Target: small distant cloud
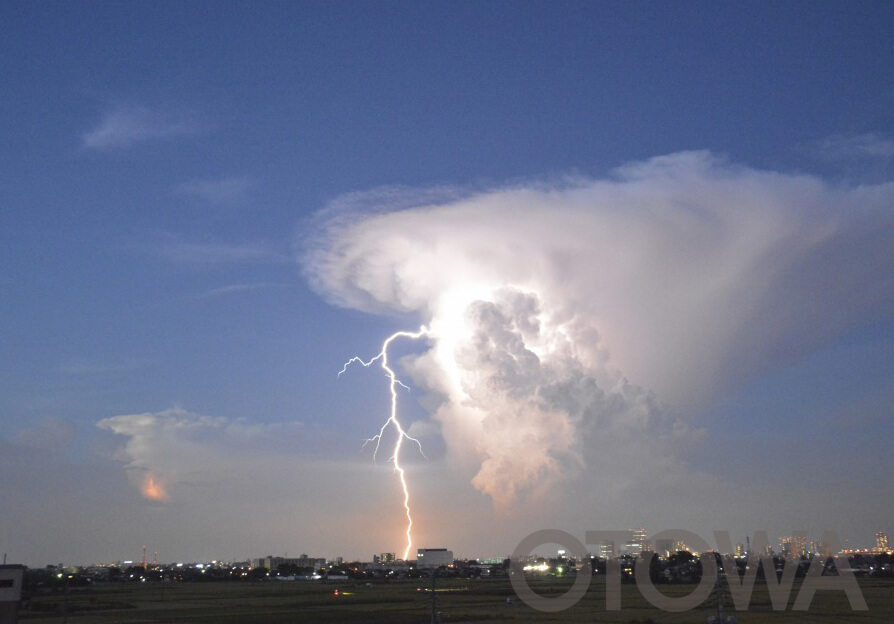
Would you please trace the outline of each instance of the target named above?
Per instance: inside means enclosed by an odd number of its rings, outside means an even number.
[[[195,265],[213,265],[247,263],[288,263],[292,261],[288,255],[279,253],[268,245],[257,243],[192,242],[186,241],[170,241],[162,244],[157,250],[158,254],[165,259],[175,263]]]
[[[178,193],[199,198],[209,203],[217,205],[228,205],[245,200],[254,184],[253,179],[243,176],[232,176],[217,180],[195,180],[181,184],[175,189]]]
[[[127,147],[138,142],[155,139],[161,139],[194,133],[198,128],[197,123],[184,113],[154,110],[141,106],[126,106],[116,108],[106,112],[96,127],[82,135],[83,146],[89,148],[110,149]]]
[[[875,133],[866,133],[858,135],[837,135],[829,137],[818,142],[814,146],[816,155],[820,158],[827,161],[838,161],[872,159],[889,159],[894,158],[894,140],[882,137]]]
[[[276,288],[282,286],[281,284],[271,283],[257,283],[253,284],[233,284],[216,288],[209,289],[197,297],[203,299],[213,298],[257,290],[272,288]]]
[[[200,266],[212,266],[228,264],[281,264],[293,262],[289,251],[281,251],[266,242],[229,242],[211,239],[199,240],[190,240],[178,234],[167,232],[159,232],[152,236],[155,240],[136,241],[132,243],[137,249],[141,249],[170,262],[177,264]]]
[[[99,362],[81,358],[77,358],[62,363],[55,371],[63,375],[84,376],[109,375],[133,370],[139,366],[139,362],[133,361],[122,363],[109,363]]]
[[[264,240],[248,241],[227,241],[208,236],[192,238],[173,232],[156,231],[138,233],[134,236],[122,239],[120,243],[123,248],[132,253],[149,256],[177,265],[199,269],[236,265],[279,265],[290,264],[294,262],[291,248],[284,244],[280,245]]]

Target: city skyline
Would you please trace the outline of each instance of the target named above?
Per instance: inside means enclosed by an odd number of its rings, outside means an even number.
[[[683,527],[697,534],[821,535],[828,530],[870,547],[891,525],[891,425],[894,413],[894,50],[889,42],[894,6],[885,2],[623,3],[562,2],[356,3],[137,2],[83,6],[15,1],[0,7],[0,119],[0,316],[0,550],[13,562],[112,560],[137,544],[197,561],[247,558],[285,548],[353,558],[408,549],[404,493],[391,459],[396,430],[387,428],[392,400],[408,440],[399,456],[412,512],[412,547],[448,545],[454,553],[509,554],[524,537],[547,527],[576,535],[631,526]],[[367,363],[396,331],[423,334],[391,344],[392,383],[381,368],[344,365],[356,357]]]
[[[137,566],[145,568],[161,566],[179,566],[196,564],[226,566],[246,564],[251,567],[265,567],[270,570],[275,570],[270,561],[280,562],[342,565],[357,562],[387,565],[413,562],[415,558],[404,559],[391,552],[376,552],[369,557],[349,558],[340,555],[330,556],[309,555],[303,552],[297,557],[290,556],[287,550],[258,557],[205,559],[200,561],[177,558],[159,560],[157,551],[144,546],[139,551],[143,558],[131,559],[120,558],[112,561],[89,560],[78,562],[47,562],[47,565],[70,568],[121,566]],[[682,541],[670,539],[652,540],[653,536],[670,530],[666,529],[652,534],[642,527],[617,530],[628,533],[630,538],[627,542],[603,540],[587,544],[589,553],[602,559],[636,556],[645,551],[664,556],[682,551],[702,554]],[[828,550],[828,545],[802,532],[794,532],[788,535],[780,535],[766,544],[766,551],[787,557],[796,556],[804,557],[814,554],[822,554]],[[840,547],[832,554],[894,554],[888,542],[887,531],[876,531],[874,545],[854,545],[849,537],[835,535]],[[709,551],[740,556],[748,554],[753,534],[749,534],[737,542],[741,536],[731,536],[729,553],[708,539]],[[515,553],[456,553],[455,560],[494,562],[513,557]],[[561,556],[567,551],[561,544],[542,544],[524,558],[537,558]],[[417,551],[447,551],[453,557],[453,551],[445,548],[429,548],[419,547]],[[787,546],[794,541],[799,547],[793,550]]]

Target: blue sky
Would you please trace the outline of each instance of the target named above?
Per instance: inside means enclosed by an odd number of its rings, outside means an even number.
[[[162,559],[241,559],[285,552],[362,558],[402,548],[403,520],[392,466],[360,448],[387,417],[387,386],[374,370],[338,371],[351,355],[374,356],[390,332],[435,323],[431,339],[401,345],[402,413],[430,453],[406,458],[421,546],[447,546],[463,556],[505,555],[532,530],[555,527],[573,532],[640,526],[734,533],[836,530],[859,546],[890,525],[890,451],[894,326],[894,89],[893,8],[885,2],[614,3],[568,2],[6,3],[0,9],[0,315],[0,494],[13,511],[0,517],[0,550],[27,564],[134,559],[144,543]],[[166,496],[140,495],[151,474]]]

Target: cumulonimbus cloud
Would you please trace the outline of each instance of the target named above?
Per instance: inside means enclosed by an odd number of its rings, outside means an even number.
[[[177,407],[160,411],[118,415],[98,421],[97,426],[120,444],[113,457],[123,463],[133,498],[142,495],[161,523],[166,552],[189,552],[191,548],[212,553],[233,547],[250,552],[271,552],[277,545],[294,544],[303,549],[344,554],[367,552],[370,543],[388,543],[395,538],[390,505],[381,505],[392,493],[389,480],[381,478],[390,472],[389,466],[373,464],[368,456],[359,453],[356,437],[345,440],[342,429],[300,422],[265,422],[199,414]],[[132,499],[117,499],[109,508],[125,508],[137,518]],[[177,531],[169,533],[170,526],[177,526]],[[362,524],[366,530],[355,531]]]
[[[179,486],[194,486],[232,480],[232,473],[247,469],[248,465],[258,461],[246,459],[243,454],[250,456],[260,448],[266,449],[266,458],[282,452],[287,440],[290,450],[300,446],[302,423],[252,424],[242,421],[191,413],[181,408],[173,408],[159,412],[113,416],[99,421],[96,426],[122,437],[126,441],[117,454],[117,458],[124,462],[131,481],[147,499],[167,502]],[[240,462],[233,462],[234,457],[240,457]]]
[[[594,438],[622,440],[648,435],[669,441],[686,429],[673,413],[700,406],[756,376],[790,364],[849,330],[891,313],[894,297],[894,183],[853,187],[833,186],[816,177],[759,170],[730,163],[707,152],[685,152],[625,165],[604,178],[572,177],[557,183],[534,183],[470,193],[453,190],[375,192],[338,201],[318,215],[316,234],[305,242],[303,265],[310,283],[334,304],[366,311],[412,313],[431,328],[432,349],[409,366],[418,382],[444,398],[436,416],[450,449],[470,455],[478,466],[473,483],[496,500],[508,500],[599,461],[586,453]]]

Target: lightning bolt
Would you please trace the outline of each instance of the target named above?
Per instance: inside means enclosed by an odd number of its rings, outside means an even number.
[[[398,475],[403,494],[403,505],[407,521],[406,534],[407,544],[402,558],[407,561],[412,545],[412,529],[413,523],[410,502],[410,493],[404,468],[400,465],[400,454],[404,440],[408,440],[416,444],[420,453],[425,456],[420,442],[408,434],[399,421],[397,415],[397,386],[410,389],[399,380],[388,362],[388,349],[392,342],[399,338],[409,338],[415,340],[430,333],[424,325],[418,332],[399,331],[393,334],[385,340],[379,353],[368,361],[356,356],[347,361],[339,373],[338,377],[345,373],[351,364],[358,363],[367,368],[378,361],[388,377],[391,397],[390,414],[376,435],[364,442],[364,447],[368,444],[374,442],[375,446],[373,457],[376,458],[386,429],[391,426],[397,431],[397,437],[390,459]]]

